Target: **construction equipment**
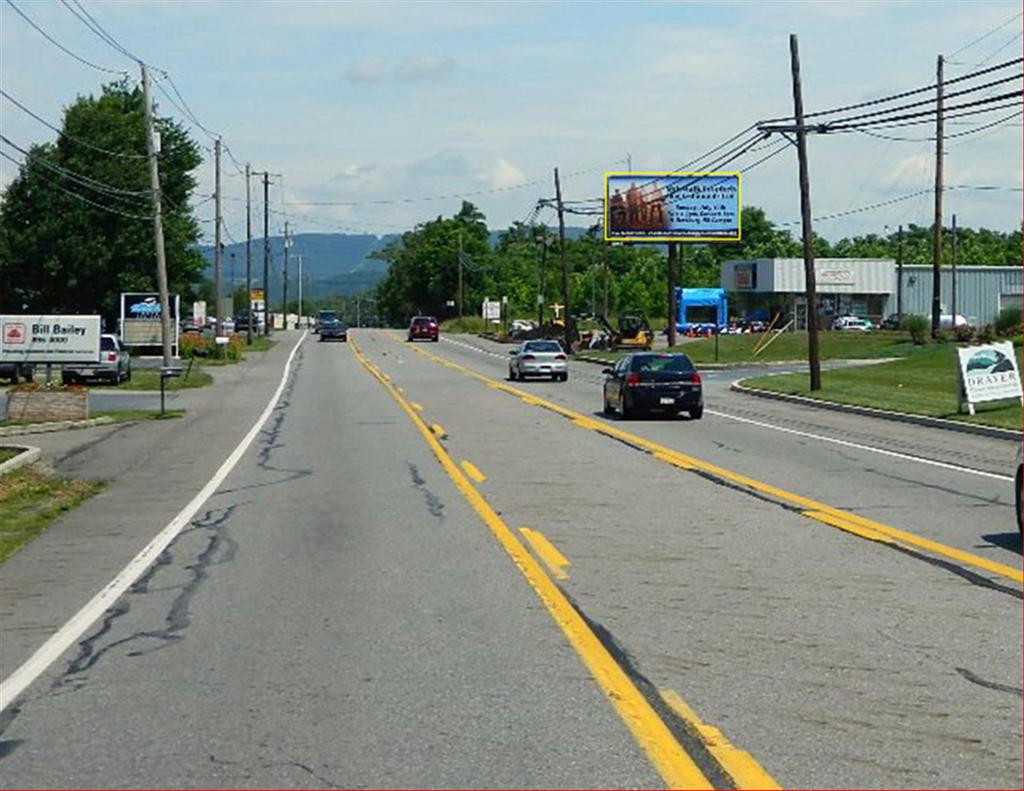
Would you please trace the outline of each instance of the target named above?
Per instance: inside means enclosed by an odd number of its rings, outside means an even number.
[[[603,334],[592,341],[589,348],[597,349],[624,350],[633,349],[650,350],[653,344],[654,334],[646,317],[641,314],[621,314],[618,318],[618,328],[613,327],[606,317],[599,314],[586,317],[598,321],[604,329]]]

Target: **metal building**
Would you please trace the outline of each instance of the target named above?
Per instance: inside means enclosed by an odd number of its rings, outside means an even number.
[[[931,315],[932,267],[927,265],[904,265],[902,269],[902,297],[898,293],[897,267],[892,259],[819,258],[815,260],[820,326],[829,327],[835,316],[852,315],[868,318],[877,323],[890,314],[897,313],[901,301],[902,313]],[[739,316],[792,318],[796,329],[805,328],[806,317],[804,264],[802,258],[769,258],[724,261],[721,268],[721,287],[728,292],[733,312]],[[1022,304],[1024,297],[1024,268],[1017,266],[959,266],[956,272],[956,312],[976,325],[991,323],[1003,307]],[[940,282],[942,314],[953,312],[952,267],[944,266]]]

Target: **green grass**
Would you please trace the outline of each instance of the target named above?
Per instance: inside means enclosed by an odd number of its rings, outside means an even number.
[[[159,368],[135,368],[132,372],[132,379],[119,385],[95,384],[90,384],[90,388],[103,389],[115,389],[125,391],[160,391],[160,381]],[[166,379],[165,390],[170,391],[203,387],[213,383],[213,378],[210,374],[193,367],[186,380],[184,374],[180,377]],[[186,362],[183,368],[188,369],[188,365]]]
[[[162,416],[159,411],[151,410],[122,410],[100,411],[91,413],[90,418],[108,417],[114,422],[173,419],[183,417],[187,412],[182,409],[168,409]],[[32,421],[0,420],[0,428],[14,426],[26,426],[55,421]],[[0,457],[0,462],[6,460]]]
[[[276,345],[277,341],[265,336],[254,336],[253,343],[250,345],[244,347],[243,352],[263,352],[268,351]]]
[[[807,373],[756,377],[743,380],[745,385],[781,393],[799,395],[838,403],[857,405],[1020,430],[1022,425],[1022,410],[1019,402],[995,402],[976,405],[977,415],[957,414],[957,366],[954,344],[917,347],[905,359],[869,366],[822,372],[822,389],[812,394],[809,390],[809,382]],[[1021,351],[1018,347],[1017,355],[1020,366]]]
[[[736,335],[724,335],[719,338],[719,353],[716,361],[714,338],[701,338],[680,343],[669,350],[685,353],[697,364],[719,363],[726,364],[773,362],[807,359],[807,334],[803,332],[786,332],[779,335],[759,354],[755,355],[754,351],[759,342],[768,340],[760,334]],[[827,331],[820,334],[821,359],[867,359],[885,357],[902,357],[913,354],[915,348],[907,333],[882,331],[865,333]],[[584,352],[610,361],[618,359],[624,352]]]
[[[23,452],[19,449],[5,448],[0,448],[0,464],[1,464],[13,458]]]
[[[496,325],[484,320],[482,317],[472,316],[467,316],[462,319],[448,319],[441,322],[440,327],[440,332],[451,333],[470,333],[497,332],[501,325]]]
[[[76,481],[42,474],[29,466],[0,477],[0,562],[5,560],[42,531],[58,517],[99,492],[104,485],[97,482]]]

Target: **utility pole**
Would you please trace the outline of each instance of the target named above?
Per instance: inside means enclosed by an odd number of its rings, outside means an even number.
[[[361,328],[361,299],[359,295],[356,295],[356,326]]]
[[[170,314],[169,294],[164,242],[158,163],[159,146],[155,135],[149,77],[146,65],[141,65],[143,88],[144,118],[146,129],[147,158],[149,163],[150,183],[153,207],[153,229],[161,323],[162,363],[164,367],[170,367],[172,363],[172,332]]]
[[[270,327],[269,296],[270,298],[269,286],[270,244],[269,235],[269,173],[265,171],[263,175],[264,207],[264,264],[263,271],[264,335],[269,337]]]
[[[223,333],[222,298],[222,269],[221,212],[221,170],[220,166],[221,146],[221,141],[219,137],[215,140],[215,232],[214,281],[215,303],[215,335],[219,338]]]
[[[546,271],[548,248],[548,241],[547,230],[545,226],[542,238],[542,248],[541,263],[539,275],[539,287],[537,300],[538,316],[538,326],[543,326],[544,322],[544,310],[546,298]]]
[[[941,304],[940,289],[940,271],[942,256],[942,221],[943,173],[943,73],[944,59],[940,54],[937,59],[936,98],[936,152],[935,175],[935,203],[933,233],[932,337],[937,337],[940,327]]]
[[[668,343],[670,347],[676,345],[676,301],[675,296],[677,267],[679,255],[679,242],[669,242],[667,262],[668,274],[667,280],[668,288],[667,331]]]
[[[902,323],[903,311],[902,307],[903,285],[904,236],[902,223],[899,227],[898,236],[897,261],[897,302],[896,311],[899,323]]]
[[[564,333],[564,348],[568,353],[571,349],[572,334],[570,324],[570,315],[571,309],[569,275],[565,246],[565,234],[564,213],[558,168],[554,167],[554,173],[559,231],[562,295],[564,307],[563,325]]]
[[[297,329],[301,327],[303,312],[302,314],[303,282],[303,258],[302,254],[298,254],[298,299],[297,322]]]
[[[952,305],[951,309],[952,317],[952,328],[956,328],[956,322],[958,302],[957,297],[957,231],[956,214],[952,214],[952,263]]]
[[[458,237],[458,312],[460,323],[463,319],[464,304],[463,269],[463,249],[462,234],[460,230]]]
[[[284,247],[283,260],[283,298],[284,302],[283,315],[283,326],[286,331],[288,328],[288,268],[290,243],[288,226],[289,224],[286,219],[284,226],[284,239],[283,243]]]
[[[808,356],[810,376],[810,391],[821,390],[820,352],[818,332],[818,317],[810,195],[809,178],[800,73],[798,42],[796,34],[790,34],[792,84],[799,167],[799,180],[801,199],[802,233],[806,296],[806,317],[808,337]]]
[[[246,343],[251,346],[253,341],[253,316],[251,292],[252,288],[251,253],[251,240],[252,235],[251,222],[251,193],[250,186],[251,166],[247,162],[245,170],[246,196],[246,310],[247,319]]]
[[[603,314],[607,319],[609,308],[609,267],[608,256],[609,244],[606,240],[602,240],[603,276]]]

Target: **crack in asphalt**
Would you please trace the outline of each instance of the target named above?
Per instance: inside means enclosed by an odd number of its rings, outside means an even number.
[[[409,462],[407,463],[413,487],[418,489],[423,493],[426,500],[428,509],[432,516],[443,522],[445,517],[443,511],[444,505],[438,496],[431,491],[426,485],[426,481],[421,476],[416,465]]]
[[[133,422],[125,422],[119,424],[108,431],[101,436],[83,444],[75,447],[60,457],[54,460],[53,466],[58,467],[68,461],[86,452],[99,445],[132,426]]]
[[[1020,688],[991,681],[982,678],[968,669],[961,667],[955,667],[955,669],[963,678],[972,683],[981,686],[985,688],[1018,696],[1024,695],[1024,691]]]

